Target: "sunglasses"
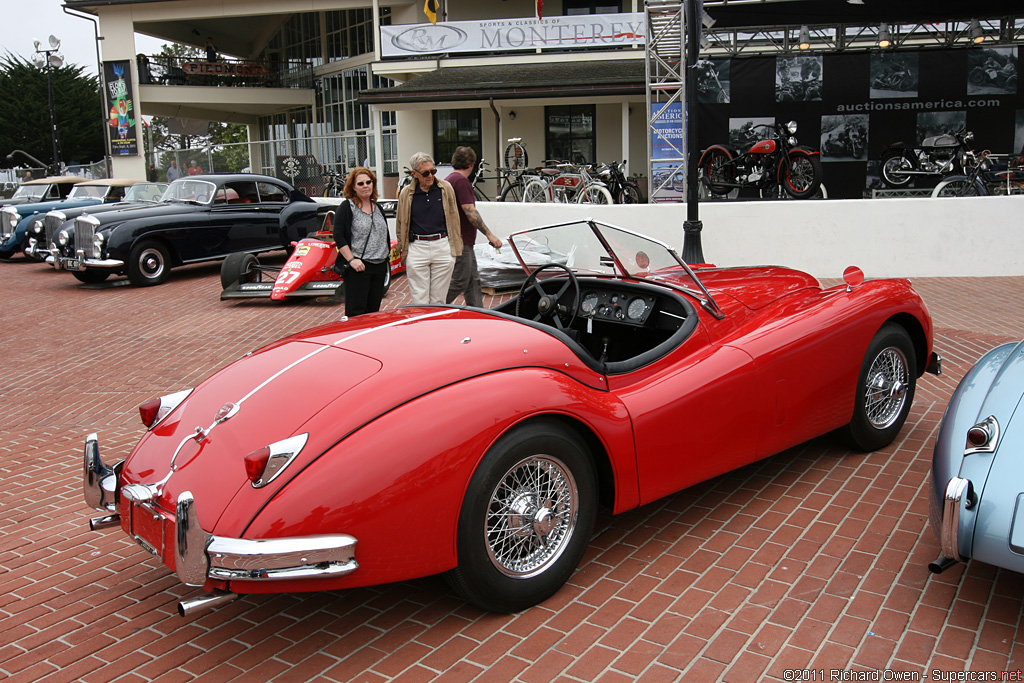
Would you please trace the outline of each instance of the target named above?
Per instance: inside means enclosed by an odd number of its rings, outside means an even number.
[[[360,181],[353,184],[356,186],[362,186],[373,185],[373,181]]]
[[[434,175],[437,173],[437,169],[433,168],[426,171],[416,171],[421,175],[426,176],[430,175]]]

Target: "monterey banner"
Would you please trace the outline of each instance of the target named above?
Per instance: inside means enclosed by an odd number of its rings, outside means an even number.
[[[128,60],[104,62],[103,83],[111,130],[110,137],[110,155],[115,156],[133,156],[139,153],[136,121],[131,87],[130,64]]]
[[[619,13],[598,15],[562,16],[540,19],[532,17],[486,20],[381,26],[381,51],[383,57],[395,57],[442,53],[462,53],[571,48],[591,48],[605,46],[643,46],[645,42],[645,23],[643,13]]]

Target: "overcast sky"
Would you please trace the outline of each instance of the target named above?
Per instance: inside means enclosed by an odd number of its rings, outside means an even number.
[[[32,2],[4,2],[2,42],[0,42],[0,53],[11,53],[29,60],[35,51],[32,39],[38,39],[46,46],[48,36],[53,34],[61,40],[61,52],[65,58],[65,62],[85,67],[86,73],[97,75],[97,64],[94,22],[63,12],[63,0],[36,0]],[[136,51],[151,54],[158,53],[163,42],[149,37],[136,34]]]

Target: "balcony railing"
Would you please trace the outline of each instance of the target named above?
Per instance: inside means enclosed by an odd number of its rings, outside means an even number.
[[[140,85],[281,88],[313,88],[313,68],[309,62],[286,62],[259,60],[238,60],[220,59],[211,62],[201,58],[189,57],[176,57],[163,55],[147,56],[143,55],[138,58],[139,79]]]

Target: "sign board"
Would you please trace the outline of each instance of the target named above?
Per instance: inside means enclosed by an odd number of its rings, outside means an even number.
[[[103,89],[109,115],[108,121],[111,128],[110,141],[110,156],[134,156],[139,154],[137,130],[134,110],[129,60],[103,62]]]
[[[442,53],[500,52],[522,50],[610,47],[615,46],[643,46],[645,42],[645,22],[643,12],[593,15],[562,16],[540,19],[532,17],[503,19],[412,24],[381,26],[381,52],[383,57],[398,57]]]

